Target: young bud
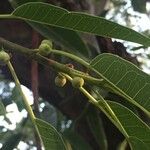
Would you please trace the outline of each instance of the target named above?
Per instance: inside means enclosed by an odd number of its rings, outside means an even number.
[[[10,59],[10,58],[9,54],[2,50],[1,52],[0,50],[0,65],[6,65]]]
[[[50,53],[52,49],[51,48],[48,44],[44,43],[42,43],[39,47],[39,53],[44,56],[48,56]]]
[[[84,79],[80,77],[74,77],[72,81],[72,86],[75,88],[79,88],[83,86],[84,84]]]
[[[40,43],[43,44],[48,44],[51,49],[52,49],[53,46],[52,41],[48,40],[44,40]]]

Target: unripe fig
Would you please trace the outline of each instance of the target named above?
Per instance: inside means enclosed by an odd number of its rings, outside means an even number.
[[[10,58],[9,54],[2,50],[1,52],[0,50],[0,65],[6,65],[10,59]]]
[[[58,75],[55,79],[55,85],[59,87],[63,87],[66,83],[66,78],[62,75]]]
[[[48,56],[52,50],[52,48],[46,43],[41,43],[41,45],[39,47],[39,53],[44,56]]]
[[[53,46],[52,41],[48,40],[44,40],[40,43],[43,44],[48,44],[50,46],[51,50]]]
[[[83,86],[84,84],[84,79],[80,77],[74,77],[72,81],[72,86],[75,88],[79,88]]]

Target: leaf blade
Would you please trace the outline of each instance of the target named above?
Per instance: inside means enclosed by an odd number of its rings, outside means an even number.
[[[77,32],[70,30],[62,28],[54,27],[56,26],[51,27],[46,25],[42,25],[37,23],[30,22],[28,21],[30,25],[42,35],[47,38],[50,39],[54,40],[56,42],[61,45],[62,45],[70,51],[74,53],[75,54],[86,56],[90,55],[89,54],[89,50],[88,48],[81,38]]]
[[[140,70],[140,69],[131,63],[117,56],[110,54],[103,54],[99,55],[91,61],[90,66],[96,70],[96,72],[97,70],[100,76],[101,74],[103,79],[104,78],[115,88],[123,95],[120,95],[124,97],[127,99],[135,105],[140,108],[149,115],[150,109],[150,103],[149,99],[150,97],[150,93],[148,92],[150,87],[150,79],[149,75],[148,75]]]
[[[150,129],[148,125],[146,124],[137,116],[130,110],[122,105],[118,103],[110,101],[107,101],[109,105],[113,111],[124,128],[128,135],[129,136],[128,139],[127,139],[131,146],[133,150],[138,150],[135,148],[140,147],[141,147],[139,143],[140,140],[142,143],[142,147],[144,147],[148,148],[144,150],[146,150],[150,147]]]
[[[19,132],[20,133],[17,133],[13,134],[6,139],[5,138],[5,143],[3,143],[3,145],[2,149],[5,150],[11,150],[15,148],[16,148],[20,141],[23,135],[23,134]]]
[[[97,110],[93,108],[89,109],[89,110],[86,118],[91,131],[94,137],[100,148],[100,149],[105,150],[109,149],[108,148],[107,138],[106,137],[103,124],[99,114]]]
[[[79,135],[75,132],[70,129],[66,129],[63,133],[63,136],[66,137],[64,138],[68,140],[73,150],[92,150],[91,146]]]
[[[56,130],[55,128],[46,122],[40,119],[36,118],[35,121],[37,126],[42,140],[45,148],[45,150],[51,150],[49,149],[56,150],[60,149],[63,150],[67,150],[63,140],[61,136]]]
[[[124,40],[133,42],[141,44],[146,46],[150,46],[150,39],[147,37],[133,30],[118,24],[110,21],[103,18],[82,13],[74,12],[68,12],[67,10],[48,4],[38,2],[32,3],[34,2],[30,3],[27,3],[19,7],[12,12],[11,17],[17,18],[21,19],[35,22],[43,24],[55,26],[73,30],[83,32],[94,34],[106,37],[111,37]]]
[[[1,100],[0,98],[0,115],[6,115],[6,110],[4,105],[2,101]]]
[[[140,140],[135,137],[129,137],[129,143],[132,149],[133,150],[148,150],[149,148]],[[135,144],[138,143],[140,144]]]

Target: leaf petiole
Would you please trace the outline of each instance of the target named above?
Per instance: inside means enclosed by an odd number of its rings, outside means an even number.
[[[90,103],[91,103],[101,110],[112,122],[120,131],[122,133],[123,133],[126,138],[128,138],[128,134],[126,132],[124,128],[113,111],[108,104],[103,98],[100,94],[99,96],[99,100],[97,101],[85,88],[81,87],[77,88],[88,98]],[[74,80],[68,75],[64,73],[61,74],[63,75],[70,81]]]
[[[12,15],[11,14],[2,14],[0,15],[0,19],[3,19],[4,18],[4,19],[9,19],[12,18]],[[14,17],[13,17],[14,18]]]

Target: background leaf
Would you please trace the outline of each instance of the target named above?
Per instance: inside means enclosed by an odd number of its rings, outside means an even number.
[[[23,134],[19,132],[19,133],[14,134],[10,136],[7,138],[5,143],[3,143],[3,145],[2,150],[13,150],[15,147],[16,149],[16,147],[19,143],[23,135]]]
[[[131,111],[127,108],[122,105],[115,102],[109,101],[107,101],[109,105],[117,117],[120,122],[127,133],[129,137],[128,139],[127,137],[128,142],[130,143],[133,150],[142,150],[142,149],[139,148],[146,148],[144,150],[148,150],[150,146],[150,128],[138,117]],[[142,146],[141,144],[142,142]],[[100,104],[101,106],[101,103]]]
[[[134,10],[142,13],[146,13],[146,0],[131,0],[132,5]]]
[[[92,149],[88,143],[87,144],[85,140],[84,142],[84,140],[81,136],[69,129],[68,131],[68,129],[64,131],[63,134],[63,135],[69,142],[70,143],[73,150],[92,150]]]
[[[57,132],[55,128],[46,122],[42,120],[36,118],[35,120],[42,140],[45,148],[45,150],[67,150],[61,135]]]
[[[117,56],[110,54],[103,54],[99,55],[91,61],[90,66],[91,64],[91,67],[98,71],[99,75],[100,74],[105,78],[113,84],[114,88],[116,87],[117,91],[123,94],[121,95],[123,96],[131,102],[149,114],[150,108],[150,91],[149,93],[150,85],[150,76],[143,72],[137,67],[131,63]],[[136,101],[136,105],[135,103]]]
[[[36,3],[32,3],[32,2],[23,5],[19,7],[12,13],[10,17],[12,18],[16,18],[35,22],[48,25],[56,26],[77,31],[85,32],[103,36],[106,37],[111,37],[120,39],[128,41],[134,42],[145,45],[146,46],[150,46],[150,39],[147,37],[133,30],[128,28],[112,22],[100,17],[92,16],[87,14],[75,12],[68,12],[67,10],[48,4],[38,2]]]
[[[0,115],[5,115],[6,113],[5,107],[2,101],[0,99]]]
[[[89,49],[88,48],[83,41],[79,35],[74,31],[62,28],[56,27],[51,27],[46,25],[42,25],[37,23],[29,22],[28,20],[28,23],[42,35],[48,39],[49,39],[65,47],[66,49],[66,50],[70,51],[75,54],[81,55],[81,54],[86,57],[90,54],[87,53],[89,53]]]
[[[16,103],[19,111],[21,112],[25,107],[25,105],[24,105],[22,96],[19,91],[17,87],[15,86],[12,91],[11,99]]]
[[[86,117],[90,128],[94,136],[96,141],[98,144],[100,148],[100,149],[105,150],[109,149],[107,147],[107,141],[106,136],[104,130],[103,124],[98,111],[96,110],[98,109],[92,108],[90,109],[89,110],[87,116],[88,117]]]

